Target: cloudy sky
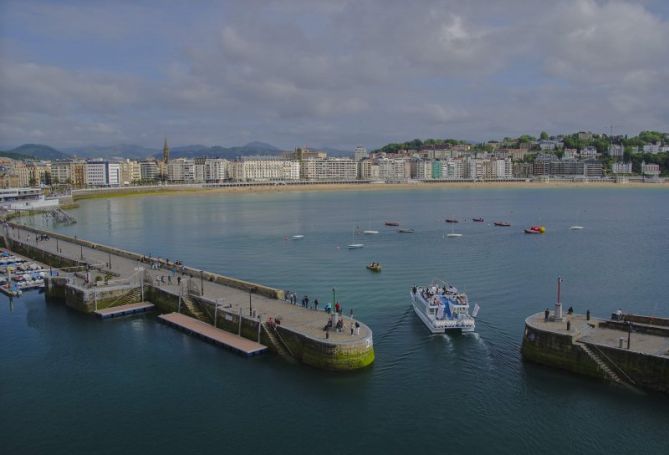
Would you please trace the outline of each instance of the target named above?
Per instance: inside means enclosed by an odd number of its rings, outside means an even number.
[[[257,139],[288,149],[300,145],[351,148],[359,144],[371,147],[414,138],[443,137],[483,140],[546,130],[551,133],[585,130],[634,134],[643,129],[669,130],[669,3],[665,0],[630,1],[540,0],[396,1],[392,0],[178,1],[0,1],[0,147],[32,142],[58,146],[136,144],[159,148],[165,135],[172,144],[238,145]]]

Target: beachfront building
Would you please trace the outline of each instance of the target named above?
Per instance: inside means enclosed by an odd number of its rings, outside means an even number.
[[[415,179],[420,180],[432,179],[432,168],[433,168],[431,160],[414,159],[410,161],[411,178]]]
[[[329,158],[327,159],[307,159],[300,162],[300,178],[303,180],[326,180],[349,181],[356,180],[358,175],[358,162],[349,158]]]
[[[632,172],[632,164],[631,162],[627,163],[621,162],[614,162],[616,163],[612,163],[612,173],[617,174],[631,174]]]
[[[158,163],[154,160],[148,160],[139,162],[140,176],[140,180],[145,182],[149,182],[158,180],[160,176],[160,169]]]
[[[293,160],[288,160],[283,158],[269,156],[271,157],[242,157],[237,160],[228,163],[229,174],[232,179],[236,181],[265,181],[298,180],[300,177],[300,162]]]
[[[185,183],[189,184],[196,183],[204,183],[205,179],[204,159],[195,159],[179,158],[175,160],[171,160],[167,165],[167,180],[174,183]]]
[[[205,177],[205,181],[209,183],[219,183],[229,178],[228,171],[228,161],[224,159],[216,158],[218,159],[206,159],[204,166]]]
[[[660,172],[659,164],[650,163],[646,164],[644,160],[641,165],[641,175],[655,176],[655,177],[659,176]]]
[[[127,185],[141,181],[141,171],[139,162],[130,159],[126,159],[119,163],[121,170],[121,182],[123,185]]]
[[[379,168],[379,178],[386,181],[399,181],[406,180],[410,175],[410,166],[407,167],[407,162],[403,159],[397,159],[381,158],[376,161]]]
[[[118,186],[121,182],[121,169],[120,164],[107,161],[87,161],[84,166],[85,172],[84,180],[85,185],[92,186]]]

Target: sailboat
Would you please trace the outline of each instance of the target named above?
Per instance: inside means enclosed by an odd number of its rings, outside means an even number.
[[[356,249],[363,248],[365,244],[361,243],[352,243],[346,246],[349,249]],[[355,235],[356,231],[355,230],[353,231],[352,242],[355,242]]]

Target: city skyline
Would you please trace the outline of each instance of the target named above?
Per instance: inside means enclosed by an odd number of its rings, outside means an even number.
[[[82,2],[0,2],[0,146],[40,143],[61,147],[129,143],[152,147],[162,143],[165,136],[177,138],[180,144],[235,145],[258,140],[289,150],[298,145],[352,149],[358,144],[371,148],[416,137],[448,137],[479,141],[545,130],[554,134],[585,130],[630,135],[644,129],[666,130],[669,120],[669,21],[669,8],[661,1],[607,2],[576,0],[553,2],[538,10],[535,2],[512,0],[504,2],[425,2],[420,9],[401,2],[224,2],[203,2],[196,8],[185,2],[152,2],[109,4]]]

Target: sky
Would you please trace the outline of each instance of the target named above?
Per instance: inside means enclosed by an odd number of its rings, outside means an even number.
[[[630,1],[561,0],[430,0],[410,1],[388,0],[248,0],[238,1],[120,0],[0,1],[0,147],[39,142],[57,147],[128,144],[160,148],[166,136],[172,145],[197,144],[231,146],[259,140],[284,148],[328,146],[351,151],[357,144],[373,148],[392,142],[434,137],[483,141],[545,130],[554,135],[582,130],[629,135],[650,129],[669,131],[669,2],[664,0]]]

